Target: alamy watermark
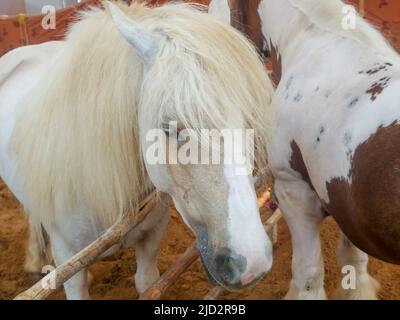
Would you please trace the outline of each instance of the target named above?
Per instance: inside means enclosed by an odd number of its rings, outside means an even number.
[[[342,9],[342,14],[345,16],[343,16],[341,25],[344,30],[355,30],[357,26],[357,12],[354,6],[350,5],[344,5]]]
[[[43,29],[48,30],[52,30],[56,29],[56,9],[54,6],[50,5],[47,5],[43,7],[41,11],[44,16],[42,19],[41,24]]]
[[[342,9],[343,19],[342,17],[341,25],[344,30],[355,30],[357,26],[357,12],[356,8],[352,5],[344,5]],[[57,9],[52,5],[46,5],[42,7],[41,12],[44,16],[41,23],[43,29],[48,30],[52,29],[52,30],[56,29],[57,18],[56,13]],[[360,1],[360,9],[362,16],[364,13],[364,6],[362,1]],[[77,2],[80,3],[80,1]]]
[[[233,166],[237,175],[248,175],[252,173],[254,162],[254,129],[201,129],[197,130],[191,129],[185,129],[179,130],[177,122],[172,121],[164,124],[162,129],[153,129],[148,131],[146,135],[147,149],[145,153],[146,162],[151,165],[159,164],[162,165],[174,165],[178,164],[183,165],[216,165],[221,164]]]
[[[343,265],[341,272],[343,275],[342,282],[341,280],[341,285],[344,290],[355,290],[357,289],[356,285],[357,281],[357,276],[355,267],[351,265],[345,265],[344,267]]]

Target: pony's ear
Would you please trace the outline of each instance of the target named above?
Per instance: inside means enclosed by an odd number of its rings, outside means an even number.
[[[153,32],[148,31],[139,23],[129,18],[118,6],[114,4],[107,0],[106,3],[113,19],[118,29],[121,34],[134,49],[137,54],[144,64],[150,64],[158,51],[161,42],[163,38],[161,34]]]
[[[225,24],[231,25],[231,10],[229,4],[229,0],[212,0],[209,5],[209,9],[208,12],[216,18],[222,22],[227,23]]]

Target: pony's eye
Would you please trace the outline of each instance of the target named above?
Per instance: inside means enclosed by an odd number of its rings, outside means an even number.
[[[179,143],[182,143],[187,142],[188,136],[186,130],[182,128],[179,128],[176,122],[166,122],[162,123],[162,129],[167,136],[168,137],[175,140]]]
[[[179,131],[176,126],[172,125],[169,123],[163,123],[162,125],[162,129],[167,136],[174,139],[178,140],[179,136]]]
[[[170,123],[163,123],[162,125],[162,129],[167,136],[170,136],[171,130],[170,130],[171,128],[169,124]]]

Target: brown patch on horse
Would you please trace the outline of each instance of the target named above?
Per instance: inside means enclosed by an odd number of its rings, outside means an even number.
[[[315,191],[315,189],[309,176],[308,170],[307,169],[300,149],[296,142],[293,139],[290,145],[292,152],[291,157],[289,161],[290,167],[301,175],[303,181],[307,182],[312,190]],[[329,216],[329,213],[324,205],[322,201],[321,202],[321,211],[325,216]]]
[[[293,139],[290,144],[292,152],[291,157],[289,161],[290,167],[295,171],[301,174],[302,179],[309,184],[312,190],[315,190],[310,178],[300,149],[296,142]]]
[[[372,85],[370,89],[366,91],[366,93],[371,94],[371,100],[374,101],[375,101],[378,95],[382,93],[384,88],[380,85],[376,83]]]
[[[260,4],[261,0],[229,0],[229,4],[231,11],[231,21],[232,26],[248,36],[256,46],[260,54],[265,55],[264,46],[264,38],[262,33],[261,20],[258,12],[258,8]]]
[[[279,83],[281,79],[282,75],[282,66],[281,57],[279,53],[275,47],[271,44],[270,45],[271,50],[270,53],[270,58],[272,65],[272,79],[275,85],[277,86]]]
[[[244,24],[244,17],[246,9],[246,2],[248,1],[240,0],[228,0],[228,2],[231,12],[231,25],[238,30],[245,34],[246,34],[246,30]]]
[[[374,101],[376,100],[377,96],[381,94],[386,86],[387,88],[389,81],[392,79],[389,77],[383,77],[376,82],[372,84],[370,88],[366,91],[366,93],[371,94],[371,100]]]
[[[256,46],[260,54],[264,57],[270,57],[273,70],[272,79],[277,86],[281,80],[282,70],[281,58],[276,48],[271,45],[270,53],[265,47],[265,39],[262,30],[262,25],[260,16],[258,10],[261,0],[229,0],[229,4],[231,11],[231,25],[246,35]]]
[[[354,154],[350,176],[352,180],[351,185],[345,178],[336,178],[329,182],[327,186],[330,202],[327,206],[330,213],[335,219],[348,238],[359,248],[369,254],[380,259],[391,263],[400,264],[400,139],[400,124],[394,123],[387,127],[380,127],[375,134],[357,147]]]

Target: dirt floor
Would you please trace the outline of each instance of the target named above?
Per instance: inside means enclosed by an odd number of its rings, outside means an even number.
[[[18,203],[0,180],[0,299],[11,299],[19,293],[31,286],[38,279],[23,272],[23,266],[27,236],[27,223]],[[135,299],[137,294],[134,288],[133,276],[136,268],[135,264],[134,251],[130,249],[125,249],[112,256],[96,263],[91,269],[94,276],[90,289],[91,296],[95,299]],[[274,252],[274,264],[271,272],[255,287],[236,293],[222,294],[221,299],[281,299],[287,291],[291,275],[290,267],[291,261],[291,248],[289,231],[286,224],[282,220],[279,224],[279,236]],[[172,216],[166,237],[163,243],[159,258],[159,266],[162,273],[169,267],[193,240],[193,237],[173,208],[171,208]],[[166,299],[200,299],[211,288],[207,281],[206,276],[200,263],[196,262],[168,291],[164,297]],[[335,249],[339,234],[338,229],[334,221],[329,218],[324,222],[322,230],[323,248],[326,275],[325,284],[328,295],[332,293],[339,281],[339,270],[335,261]],[[382,284],[380,299],[400,299],[400,267],[385,263],[371,258],[370,267],[370,272]],[[52,299],[64,299],[64,291],[60,289],[51,296]]]

